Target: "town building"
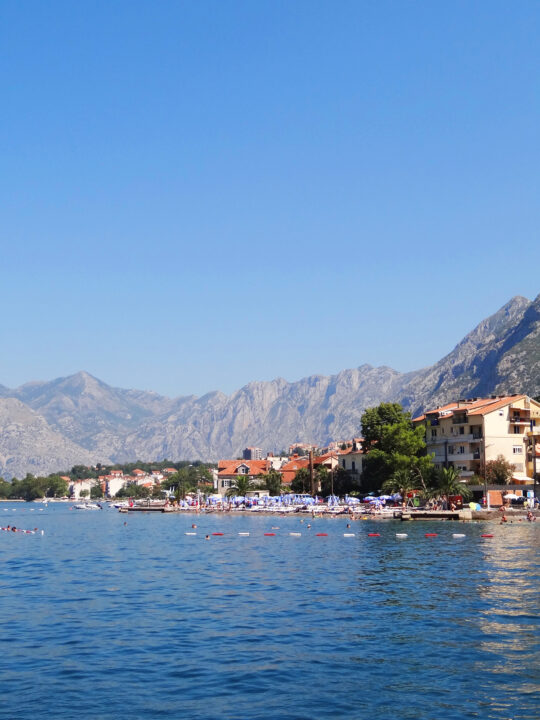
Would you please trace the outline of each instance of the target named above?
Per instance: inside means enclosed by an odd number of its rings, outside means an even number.
[[[253,480],[259,476],[267,474],[271,468],[271,463],[267,460],[220,460],[218,464],[217,483],[216,492],[225,496],[238,476],[246,476]]]
[[[261,448],[257,447],[248,447],[243,450],[243,460],[263,460],[263,452]]]
[[[540,403],[525,395],[496,396],[456,401],[427,411],[412,422],[425,424],[427,450],[428,454],[433,454],[436,468],[455,467],[464,479],[474,476],[483,476],[486,463],[501,456],[514,467],[513,481],[522,482],[532,481],[535,444],[528,435],[540,431]]]

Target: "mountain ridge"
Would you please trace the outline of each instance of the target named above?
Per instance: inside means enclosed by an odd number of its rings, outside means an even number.
[[[388,366],[376,367],[364,364],[328,376],[315,374],[293,382],[278,378],[268,381],[252,381],[228,395],[216,389],[199,397],[192,395],[169,398],[154,392],[112,387],[85,371],[50,381],[32,381],[12,390],[0,385],[0,475],[24,474],[28,467],[39,467],[50,472],[91,461],[105,463],[141,459],[193,459],[214,460],[228,456],[236,457],[246,445],[256,445],[276,452],[296,441],[310,441],[325,444],[331,439],[343,439],[359,434],[361,414],[365,408],[386,401],[397,401],[413,412],[421,411],[427,404],[442,404],[452,398],[496,393],[525,392],[536,395],[540,388],[540,294],[533,302],[517,295],[495,313],[479,323],[446,355],[434,365],[404,374]],[[18,435],[22,450],[16,454],[12,442],[7,449],[4,437],[10,425],[10,413],[19,416]],[[38,426],[43,463],[32,451],[31,436]],[[14,399],[33,413],[20,420],[21,408],[5,403]],[[61,467],[52,464],[63,458],[67,464]]]

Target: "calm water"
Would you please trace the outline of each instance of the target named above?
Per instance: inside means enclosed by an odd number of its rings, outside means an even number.
[[[312,719],[335,718],[398,719],[495,718],[530,719],[538,717],[539,599],[538,524],[499,525],[438,523],[354,522],[355,538],[344,538],[346,519],[309,520],[291,518],[148,515],[123,515],[114,511],[78,512],[65,505],[48,506],[0,503],[0,524],[44,528],[45,536],[0,533],[0,718],[67,718]],[[227,534],[204,541],[204,534],[215,530]],[[197,538],[183,535],[197,522]],[[452,532],[465,532],[465,540],[452,540]],[[490,540],[479,537],[489,528],[496,536]],[[407,540],[396,540],[395,532],[408,532]],[[263,536],[277,524],[276,537]],[[429,531],[439,532],[437,539],[423,537]],[[300,539],[288,536],[289,531],[302,531]],[[367,532],[381,532],[380,538],[367,538]],[[251,531],[251,537],[238,537],[238,531]],[[329,537],[315,537],[315,532],[329,532]]]

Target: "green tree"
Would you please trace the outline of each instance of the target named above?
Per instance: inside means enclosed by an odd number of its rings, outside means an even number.
[[[292,492],[302,494],[310,492],[310,472],[308,468],[302,467],[297,470],[294,478],[291,484],[291,488]]]
[[[233,496],[245,497],[249,491],[253,488],[253,483],[251,479],[248,475],[238,475],[233,483],[227,492],[227,497],[235,497]]]
[[[99,499],[103,498],[104,495],[103,490],[101,483],[97,480],[92,484],[90,491],[90,498],[93,499]]]
[[[428,489],[426,494],[430,497],[441,498],[442,496],[461,495],[464,500],[468,500],[472,495],[470,489],[461,481],[459,471],[452,466],[447,468],[442,468],[436,471],[433,484]]]
[[[13,488],[11,483],[7,481],[0,477],[0,498],[5,499],[10,499]]]
[[[423,426],[414,427],[411,421],[410,413],[404,411],[398,403],[383,403],[377,407],[367,409],[362,416],[362,430],[365,440],[364,447],[367,451],[363,466],[363,487],[375,490],[379,490],[385,482],[391,479],[397,471],[409,471],[425,490],[433,471],[432,457],[426,455],[425,430]]]
[[[414,474],[410,468],[403,468],[395,471],[391,478],[390,478],[383,483],[382,487],[383,493],[390,494],[399,493],[405,502],[407,499],[407,494],[413,491],[421,490],[425,490],[418,475]]]
[[[506,460],[502,454],[494,460],[488,461],[485,465],[485,479],[488,484],[506,484],[510,482],[514,470],[513,465]]]
[[[271,496],[276,496],[280,494],[282,485],[282,478],[281,474],[276,470],[272,468],[268,473],[264,475],[265,486]]]
[[[184,499],[188,493],[194,492],[197,488],[197,479],[192,469],[188,466],[184,466],[169,478],[170,485],[174,488],[175,495],[177,500]]]
[[[48,486],[46,492],[46,497],[62,497],[67,496],[68,492],[68,482],[64,479],[58,475],[51,475],[47,478]]]

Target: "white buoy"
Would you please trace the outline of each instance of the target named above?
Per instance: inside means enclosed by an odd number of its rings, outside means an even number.
[[[355,537],[355,533],[344,533],[343,536],[346,537]]]
[[[41,535],[44,535],[44,530],[41,530]]]
[[[238,535],[241,536],[248,536],[251,534],[248,532],[239,532]]]
[[[406,533],[396,533],[396,537],[399,538],[407,538],[408,536],[408,534]]]
[[[194,532],[186,532],[185,535],[190,536],[195,536],[198,534]]]
[[[300,532],[290,532],[289,535],[294,537],[298,537],[302,535],[301,534]]]
[[[457,533],[453,533],[452,536],[454,538],[463,538],[467,536],[464,534]]]

